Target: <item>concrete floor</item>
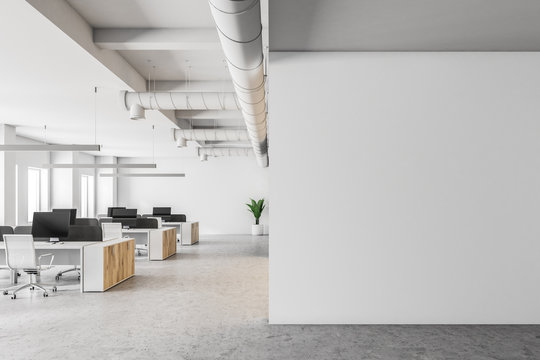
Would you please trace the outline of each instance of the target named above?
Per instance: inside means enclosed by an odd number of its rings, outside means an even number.
[[[236,236],[203,237],[199,245],[180,248],[180,253],[165,262],[149,262],[137,259],[135,277],[105,293],[79,294],[74,276],[67,275],[56,293],[47,298],[25,291],[15,300],[0,296],[0,359],[261,359],[465,359],[469,360],[504,359],[540,359],[540,327],[533,326],[271,326],[267,324],[268,239],[264,237]],[[0,288],[8,284],[8,275],[0,271]],[[43,282],[54,282],[55,271],[41,277]]]

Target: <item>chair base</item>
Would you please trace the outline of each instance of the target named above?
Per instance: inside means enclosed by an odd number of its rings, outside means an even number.
[[[135,251],[138,256],[141,256],[141,252],[146,252],[144,253],[148,254],[148,249],[147,245],[136,245],[135,247]]]
[[[74,266],[74,267],[60,272],[58,273],[57,274],[55,277],[56,280],[59,280],[62,275],[66,273],[77,271],[78,275],[78,280],[80,280],[80,267],[76,266]]]
[[[43,291],[43,295],[44,297],[48,297],[48,291],[42,286],[36,283],[30,282],[29,283],[22,285],[11,291],[11,295],[11,299],[16,299],[16,294],[20,291],[24,289],[28,288],[31,290],[35,290],[35,288],[37,288]],[[9,295],[10,291],[4,289],[3,294],[4,295]],[[53,293],[54,292],[58,291],[55,285],[52,289]]]

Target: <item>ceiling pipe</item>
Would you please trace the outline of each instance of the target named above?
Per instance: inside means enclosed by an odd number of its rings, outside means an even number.
[[[139,92],[132,92],[122,91],[120,95],[121,101],[124,105],[126,110],[130,110],[130,114],[138,109],[145,110],[240,110],[240,104],[234,92]],[[252,112],[260,111],[261,104],[253,104],[248,110]]]
[[[266,106],[264,80],[262,41],[262,30],[260,4],[259,0],[209,0],[210,8],[216,25],[223,50],[228,62],[228,67],[247,128],[248,132],[258,164],[263,167],[268,167]]]
[[[250,139],[247,130],[215,129],[190,129],[186,130],[182,129],[172,129],[172,134],[173,140],[178,142],[179,140],[183,139],[186,141],[227,141],[231,142],[242,141],[249,141]]]
[[[219,147],[206,148],[198,148],[198,153],[199,157],[206,156],[218,157],[229,156],[253,156],[254,154],[251,148],[237,148],[231,147],[227,148],[223,147],[219,148]]]

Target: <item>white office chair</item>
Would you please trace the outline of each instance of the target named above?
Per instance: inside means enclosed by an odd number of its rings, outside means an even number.
[[[39,272],[52,268],[52,263],[54,258],[54,254],[43,254],[36,259],[36,255],[34,245],[34,241],[32,235],[3,235],[5,244],[6,262],[8,267],[14,271],[21,269],[29,275],[29,282],[12,290],[12,299],[16,299],[16,293],[25,288],[29,288],[33,291],[36,287],[44,291],[43,296],[47,297],[48,293],[45,288],[33,281],[32,277],[41,274]],[[46,265],[41,265],[41,258],[50,257],[50,262]],[[55,292],[58,290],[54,286],[51,291]],[[8,295],[9,291],[4,290],[3,294]]]
[[[122,238],[122,227],[121,223],[102,223],[102,228],[103,240],[108,240],[113,239]]]

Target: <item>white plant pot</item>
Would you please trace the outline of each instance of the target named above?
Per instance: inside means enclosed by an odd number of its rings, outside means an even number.
[[[263,224],[260,224],[256,225],[252,225],[252,235],[256,236],[263,235],[264,231],[264,226]]]

